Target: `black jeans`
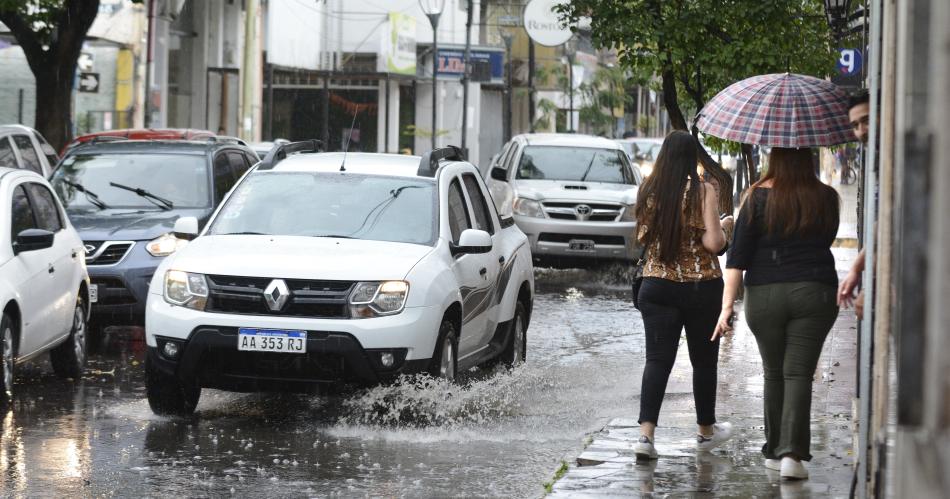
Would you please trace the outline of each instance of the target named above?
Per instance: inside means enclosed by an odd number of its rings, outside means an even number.
[[[669,378],[676,356],[682,331],[685,327],[689,355],[693,370],[693,390],[698,425],[710,425],[716,422],[715,411],[719,341],[710,340],[720,313],[724,283],[722,279],[717,279],[695,282],[678,282],[656,278],[645,278],[638,295],[645,330],[646,348],[646,360],[642,382],[639,423],[650,422],[657,424],[660,410]]]

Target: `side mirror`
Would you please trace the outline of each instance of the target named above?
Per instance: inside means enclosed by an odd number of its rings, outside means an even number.
[[[491,170],[490,175],[492,179],[497,180],[503,182],[507,182],[507,170],[499,167],[493,167]]]
[[[490,234],[485,231],[473,229],[467,229],[461,233],[459,244],[451,244],[451,251],[454,256],[465,254],[482,254],[491,251],[492,247],[492,242]]]
[[[196,238],[199,232],[197,217],[180,217],[175,222],[173,230],[174,236],[179,239],[192,240]]]
[[[49,230],[35,229],[27,229],[19,233],[16,238],[13,245],[13,250],[14,254],[18,254],[24,252],[46,249],[53,246],[55,234]]]

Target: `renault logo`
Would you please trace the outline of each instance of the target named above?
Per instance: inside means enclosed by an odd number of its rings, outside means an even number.
[[[85,244],[84,246],[85,254],[90,255],[96,251],[97,247],[96,245],[92,244]]]
[[[592,213],[592,209],[589,205],[581,204],[575,207],[575,210],[578,215],[585,217]]]
[[[264,291],[264,297],[267,307],[274,312],[279,312],[284,306],[290,297],[290,293],[289,289],[284,281],[280,279],[276,279],[271,281]]]

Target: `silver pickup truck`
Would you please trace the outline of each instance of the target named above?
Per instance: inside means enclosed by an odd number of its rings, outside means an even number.
[[[523,134],[513,138],[492,161],[488,184],[499,214],[513,214],[517,226],[528,236],[534,258],[543,261],[635,260],[640,250],[635,237],[636,224],[634,210],[638,188],[643,179],[639,170],[632,167],[626,154],[616,142],[600,137],[571,134]]]

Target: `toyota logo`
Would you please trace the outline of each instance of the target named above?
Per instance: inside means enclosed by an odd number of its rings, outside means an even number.
[[[575,207],[575,212],[576,210],[577,215],[584,216],[586,217],[592,213],[592,208],[589,206],[584,204],[580,204]]]
[[[288,287],[284,281],[280,279],[276,279],[271,281],[264,291],[264,297],[267,307],[274,312],[279,312],[290,298],[290,292]]]

